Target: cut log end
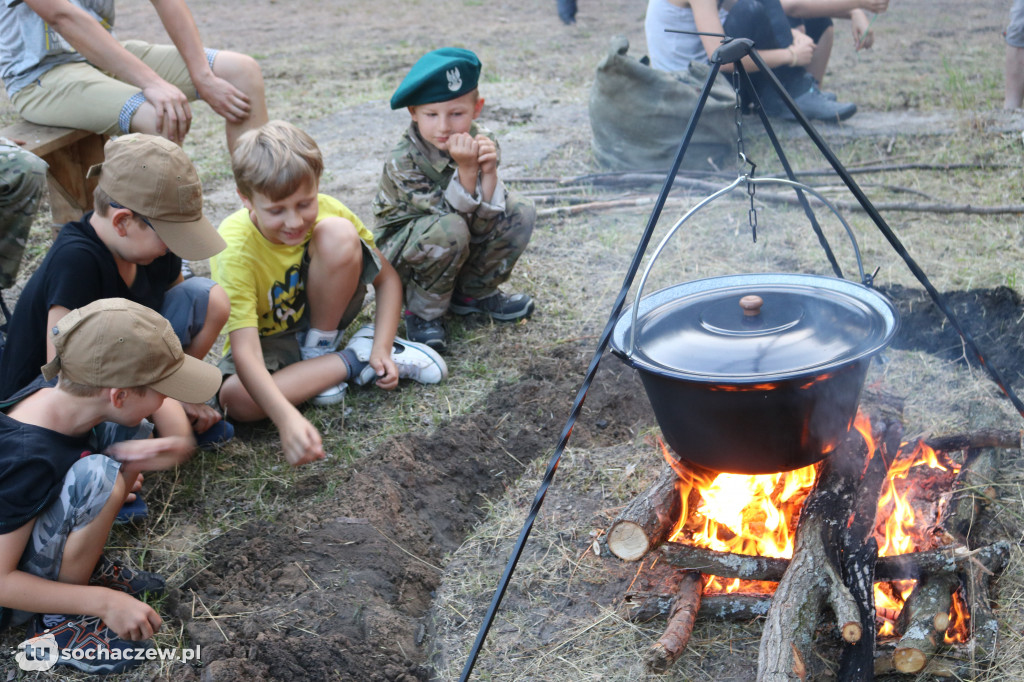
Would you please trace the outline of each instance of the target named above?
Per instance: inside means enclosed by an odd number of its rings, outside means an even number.
[[[610,530],[607,537],[607,544],[610,551],[619,558],[625,561],[635,561],[645,557],[650,548],[650,543],[649,539],[643,530],[638,524],[628,521],[618,521]]]
[[[858,622],[847,622],[841,627],[842,638],[847,642],[852,644],[858,642],[862,638],[863,632],[862,625]]]
[[[900,672],[912,674],[917,673],[923,670],[928,662],[928,657],[925,653],[918,649],[905,647],[896,649],[893,654],[892,659],[893,667]]]

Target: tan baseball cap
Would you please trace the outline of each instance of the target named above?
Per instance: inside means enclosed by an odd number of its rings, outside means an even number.
[[[127,388],[147,386],[170,398],[189,403],[203,403],[215,395],[221,384],[221,373],[216,367],[185,354],[169,322],[157,312],[143,305],[121,298],[101,299],[70,312],[61,319],[51,331],[56,357],[41,368],[44,378],[51,379],[60,371],[67,380],[87,386],[106,388]]]
[[[173,253],[186,260],[204,260],[222,251],[227,245],[203,213],[202,185],[195,168],[181,147],[163,137],[134,133],[113,138],[104,145],[104,163],[91,166],[86,177],[99,176],[99,185],[114,201],[148,219],[161,239]]]

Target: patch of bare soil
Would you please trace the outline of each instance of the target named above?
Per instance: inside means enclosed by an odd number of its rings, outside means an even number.
[[[987,362],[998,370],[1005,381],[1016,391],[1024,385],[1024,356],[1019,352],[1024,343],[1024,304],[1016,290],[1003,286],[995,288],[945,292],[941,293],[947,305],[961,325],[974,339]],[[945,359],[980,367],[978,359],[968,351],[946,316],[923,290],[894,285],[881,288],[896,304],[901,316],[901,328],[893,343],[894,348],[906,350],[921,350]]]
[[[213,562],[186,585],[203,604],[217,603],[217,619],[195,619],[196,605],[182,600],[177,613],[208,663],[202,673],[202,680],[304,680],[333,679],[407,682],[426,679],[423,617],[440,582],[445,556],[459,547],[468,531],[481,520],[489,499],[499,498],[523,470],[523,464],[548,453],[558,437],[588,359],[580,348],[565,345],[550,358],[536,358],[517,383],[499,386],[486,400],[479,414],[454,420],[430,434],[393,439],[368,456],[348,480],[341,481],[325,496],[328,481],[309,476],[287,493],[297,501],[324,498],[314,510],[305,503],[273,522],[253,522],[217,538],[205,548]],[[581,447],[598,447],[631,438],[638,426],[654,421],[634,373],[619,363],[607,363],[590,392],[572,439]]]

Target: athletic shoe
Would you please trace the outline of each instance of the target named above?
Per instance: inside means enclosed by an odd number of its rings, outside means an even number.
[[[27,654],[28,644],[32,647],[31,661],[37,666],[66,665],[89,674],[107,674],[123,672],[146,660],[145,651],[153,646],[150,640],[137,642],[121,639],[96,616],[72,616],[46,614],[38,615],[31,621],[26,634],[29,641],[23,644]]]
[[[313,397],[310,401],[314,406],[327,406],[337,404],[343,400],[347,389],[347,383],[343,382],[337,385],[327,388],[319,394]]]
[[[440,317],[430,320],[426,320],[413,313],[406,311],[404,315],[406,336],[412,342],[425,344],[438,352],[445,352],[448,342],[448,333],[443,321]]]
[[[155,573],[129,568],[109,559],[102,554],[89,580],[89,584],[117,590],[133,596],[140,596],[145,593],[160,596],[166,591],[166,584],[163,577]]]
[[[534,304],[531,297],[525,294],[518,294],[508,295],[500,291],[483,298],[474,298],[458,294],[453,295],[449,308],[453,312],[460,315],[466,315],[474,313],[483,313],[488,315],[493,319],[501,321],[512,321],[529,317],[534,310]]]
[[[831,101],[819,90],[812,84],[808,90],[798,96],[793,97],[794,102],[805,117],[812,120],[835,121],[846,120],[856,113],[857,109],[856,103]],[[764,109],[768,116],[789,120],[796,120],[795,116],[775,91],[767,91],[763,94],[759,93]]]
[[[442,357],[426,344],[413,342],[396,337],[393,343],[391,358],[395,364],[400,379],[410,379],[425,384],[435,384],[447,378],[447,366]],[[374,325],[366,325],[354,334],[346,348],[352,350],[361,362],[368,362],[372,348],[374,329]],[[361,386],[376,380],[377,376],[373,367],[368,364],[353,382]]]

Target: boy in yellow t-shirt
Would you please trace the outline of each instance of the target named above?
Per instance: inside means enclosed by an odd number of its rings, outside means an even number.
[[[229,293],[232,311],[224,330],[229,334],[220,366],[226,377],[218,398],[228,417],[245,422],[269,417],[279,429],[286,460],[295,466],[325,457],[319,432],[294,406],[310,400],[324,406],[342,401],[348,380],[361,386],[375,379],[377,386],[390,391],[402,377],[425,383],[438,383],[448,375],[444,360],[428,346],[395,338],[402,304],[402,285],[395,271],[376,249],[371,232],[341,202],[318,192],[323,163],[319,148],[310,136],[287,122],[273,121],[240,137],[231,158],[242,209],[225,219],[218,228],[228,247],[211,260],[212,277]],[[375,323],[357,331],[343,350],[336,350],[341,333],[360,312],[368,283],[374,285],[376,301]]]

